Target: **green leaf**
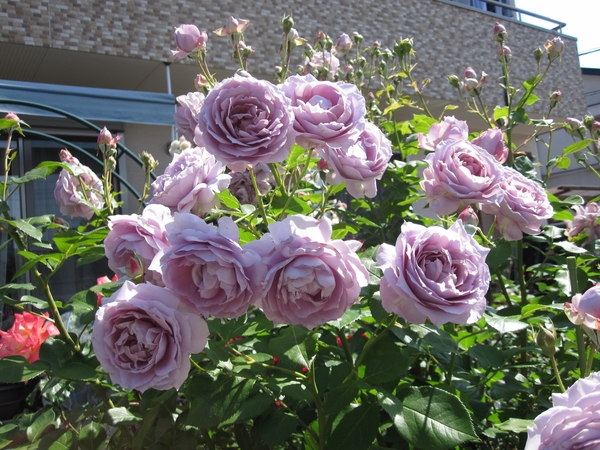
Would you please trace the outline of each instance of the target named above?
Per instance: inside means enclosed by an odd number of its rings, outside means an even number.
[[[517,319],[518,316],[501,316],[489,313],[485,313],[484,316],[487,324],[501,333],[515,332],[524,329],[528,327],[528,324]]]
[[[331,325],[337,328],[341,328],[346,326],[354,322],[360,318],[362,313],[359,308],[351,308],[344,313],[341,318],[328,322]]]
[[[21,219],[14,220],[14,226],[21,231],[36,240],[40,241],[44,233],[26,221]]]
[[[77,437],[74,431],[69,429],[57,429],[59,430],[54,430],[44,435],[37,448],[40,450],[77,450]]]
[[[287,359],[300,366],[309,367],[311,360],[315,353],[316,345],[316,340],[313,334],[309,332],[306,328],[293,326],[290,326],[282,329],[278,337],[271,339],[269,343],[269,350],[272,355],[282,359]]]
[[[290,155],[287,159],[287,163],[286,165],[289,170],[296,167],[300,164],[304,164],[307,158],[307,150],[297,144],[294,144],[291,150]]]
[[[27,439],[32,443],[39,439],[44,431],[56,421],[56,416],[54,410],[50,407],[46,407],[48,408],[36,414],[37,416],[35,420],[31,425],[27,427],[26,432]]]
[[[78,437],[78,441],[79,445],[82,450],[98,450],[102,449],[105,443],[107,438],[107,434],[102,425],[98,423],[92,422],[82,428],[80,432]]]
[[[133,414],[124,407],[116,407],[108,410],[106,414],[107,416],[107,423],[114,426],[123,425],[133,425],[142,421],[141,418]]]
[[[56,370],[63,366],[73,355],[73,351],[67,343],[58,337],[50,337],[40,346],[40,360],[46,362],[52,370]]]
[[[228,419],[224,420],[221,425],[228,425],[236,423],[240,423],[256,417],[260,415],[269,407],[273,405],[274,401],[270,395],[263,393],[258,393],[248,399],[239,406]]]
[[[563,151],[562,156],[566,156],[568,155],[584,149],[589,145],[595,141],[592,139],[583,139],[585,140],[575,142],[567,146]]]
[[[536,103],[540,100],[538,96],[532,93],[526,98],[526,100],[524,103],[524,105],[531,105]]]
[[[312,212],[312,207],[306,202],[297,197],[292,197],[289,201],[286,209],[286,204],[289,198],[287,195],[281,195],[274,198],[271,204],[270,213],[276,216],[280,215],[285,212],[286,214],[290,215],[291,213],[307,215]]]
[[[568,210],[564,210],[560,211],[556,211],[552,217],[553,220],[560,221],[569,221],[573,220],[573,213]]]
[[[398,409],[398,404],[389,395],[385,396],[378,392],[378,400],[381,396],[380,403],[390,415],[397,430],[408,442],[418,448],[425,449],[440,449],[454,447],[466,441],[478,439],[473,427],[468,411],[458,397],[435,387],[424,386],[422,387],[410,387],[400,392],[398,397],[402,404],[402,408]]]
[[[356,380],[352,380],[335,386],[328,394],[325,404],[325,411],[327,415],[335,416],[340,412],[348,407],[355,399],[362,383]]]
[[[377,403],[363,403],[343,416],[331,434],[327,441],[327,450],[362,450],[367,449],[377,436],[379,421],[379,409]]]
[[[36,361],[30,364],[24,358],[17,356],[10,356],[8,357],[0,358],[0,382],[5,383],[17,383],[31,379],[44,372],[49,369],[49,365],[42,361]]]
[[[512,112],[510,116],[513,121],[519,123],[526,124],[528,120],[528,116],[526,112],[523,108],[518,108]]]
[[[534,421],[533,419],[525,419],[511,418],[506,421],[502,423],[494,425],[493,427],[503,431],[507,431],[517,433],[523,433],[527,432],[527,427],[532,426]]]
[[[555,246],[561,248],[566,251],[570,253],[580,254],[587,253],[587,249],[583,248],[572,242],[566,241],[560,241],[562,242],[558,242],[554,243]]]
[[[266,420],[262,421],[257,424],[257,431],[261,438],[272,448],[288,440],[290,436],[296,429],[298,425],[298,418],[290,414],[285,413],[279,410],[276,410],[268,416]]]
[[[395,110],[400,108],[403,106],[402,104],[397,102],[398,101],[393,101],[389,106],[385,108],[382,114],[384,116],[385,116],[389,113],[395,111]]]
[[[46,179],[46,176],[53,172],[50,167],[39,167],[39,166],[26,173],[21,177],[16,177],[9,180],[9,184],[21,184],[38,179]]]
[[[493,117],[495,121],[499,120],[500,118],[507,117],[508,115],[509,108],[507,107],[502,107],[496,106],[494,110]]]
[[[228,189],[216,194],[216,195],[220,200],[222,204],[223,204],[228,208],[235,211],[240,211],[240,204],[237,198],[232,195]]]
[[[486,370],[500,368],[504,363],[504,357],[501,350],[499,348],[486,345],[478,344],[468,349],[469,356],[477,360],[480,366]]]
[[[492,248],[487,256],[486,261],[491,271],[493,272],[501,267],[509,261],[512,253],[512,248],[510,243],[501,239],[500,241],[496,241],[496,246]]]
[[[59,369],[52,372],[52,375],[59,377],[63,377],[68,379],[79,380],[91,380],[96,379],[98,375],[95,369],[84,363],[80,362],[73,361],[67,363]]]
[[[344,239],[347,234],[357,234],[360,230],[359,228],[347,223],[341,222],[333,225],[332,239]]]

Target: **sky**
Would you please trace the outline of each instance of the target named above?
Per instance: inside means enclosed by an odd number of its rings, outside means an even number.
[[[580,55],[580,67],[585,68],[595,68],[600,69],[600,34],[598,25],[600,16],[600,0],[515,0],[515,4],[518,8],[551,18],[567,24],[563,29],[563,34],[569,35],[578,38],[578,51]],[[534,24],[549,28],[548,23],[522,14],[522,20]],[[580,54],[595,49],[599,50],[584,56]]]

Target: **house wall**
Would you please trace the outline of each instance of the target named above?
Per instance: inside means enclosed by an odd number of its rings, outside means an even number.
[[[503,94],[497,83],[502,73],[497,58],[498,45],[491,38],[492,26],[499,18],[509,31],[508,44],[513,51],[511,78],[517,84],[537,73],[537,65],[532,55],[535,48],[553,37],[552,33],[490,14],[435,0],[367,0],[360,2],[340,0],[334,3],[257,0],[242,2],[231,0],[210,1],[168,0],[53,0],[4,0],[0,18],[0,42],[166,62],[171,61],[170,49],[174,46],[172,30],[179,23],[192,23],[210,31],[222,26],[229,15],[249,19],[252,24],[245,34],[247,41],[256,51],[249,64],[253,73],[271,75],[277,62],[281,35],[280,18],[285,14],[292,14],[300,34],[311,41],[319,29],[327,32],[335,39],[341,33],[361,32],[367,45],[377,39],[386,47],[401,37],[415,37],[414,45],[417,52],[417,78],[429,77],[432,81],[425,91],[427,97],[457,102],[456,91],[447,84],[446,75],[453,74],[461,76],[467,66],[471,66],[478,72],[485,71],[490,75],[485,94],[488,104],[503,104]],[[585,104],[575,39],[564,36],[565,51],[539,90],[542,100],[537,107],[537,113],[547,110],[547,95],[558,87],[563,93],[563,101],[555,113],[562,116],[583,115]],[[211,34],[209,40],[209,62],[212,68],[233,70],[237,67],[231,59],[227,39]]]

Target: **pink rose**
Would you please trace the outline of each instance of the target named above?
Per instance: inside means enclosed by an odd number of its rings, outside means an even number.
[[[158,177],[152,184],[153,196],[152,202],[167,206],[173,211],[188,212],[195,214],[201,214],[206,213],[219,204],[219,200],[215,194],[220,193],[228,187],[230,180],[230,176],[224,173],[226,167],[221,163],[216,161],[213,155],[209,154],[205,149],[198,147],[184,149],[181,153],[175,155],[172,161],[167,167],[162,175]]]
[[[418,137],[419,147],[424,150],[433,151],[440,142],[446,140],[467,140],[469,132],[467,122],[458,120],[453,116],[445,116],[442,122],[432,124],[427,135],[419,132]]]
[[[163,286],[161,273],[149,269],[150,264],[159,251],[168,245],[165,228],[166,224],[173,220],[170,210],[165,206],[157,204],[151,204],[144,209],[141,215],[136,214],[128,215],[115,215],[108,218],[108,225],[110,230],[105,240],[105,253],[108,260],[108,266],[115,274],[133,276],[137,270],[131,270],[132,259],[134,263],[142,263],[141,272],[145,274],[145,280],[153,284]]]
[[[597,203],[589,202],[585,206],[577,205],[573,206],[575,213],[573,221],[567,223],[567,228],[566,235],[571,238],[581,234],[588,235],[584,242],[584,245],[594,241],[600,238],[600,207]]]
[[[206,31],[200,31],[195,25],[189,24],[183,24],[175,29],[174,35],[177,46],[177,50],[172,50],[173,58],[176,60],[185,58],[190,54],[198,50],[205,49],[208,38]]]
[[[503,175],[503,167],[490,154],[466,140],[445,140],[438,144],[434,153],[429,154],[426,158],[428,166],[424,171],[421,186],[424,190],[431,210],[438,215],[447,215],[463,209],[472,204],[479,203],[490,203],[499,204],[503,196],[499,184]]]
[[[364,131],[360,134],[356,143],[346,148],[332,148],[327,146],[321,152],[331,170],[328,174],[327,181],[335,186],[345,181],[348,193],[356,198],[373,198],[377,192],[377,180],[381,179],[392,156],[391,143],[373,123],[366,122]]]
[[[65,169],[61,170],[59,177],[55,186],[54,195],[56,201],[59,206],[61,213],[73,217],[82,217],[90,221],[94,214],[94,209],[100,209],[104,207],[103,190],[102,183],[95,173],[88,167],[82,164],[66,150],[61,150],[60,155],[61,161],[69,165],[70,163],[73,174]]]
[[[507,160],[509,152],[508,148],[504,143],[504,134],[499,128],[491,128],[482,133],[472,141],[473,144],[482,148],[492,155],[501,164]]]
[[[589,377],[578,379],[565,393],[552,393],[553,406],[535,418],[533,426],[527,428],[528,439],[524,450],[590,450],[597,449],[600,444],[600,410],[598,406],[600,399],[600,372],[594,372]]]
[[[489,250],[478,244],[465,230],[460,220],[447,229],[437,226],[426,227],[408,222],[403,225],[395,247],[384,243],[377,251],[377,261],[383,272],[381,282],[380,293],[383,306],[386,311],[397,314],[412,323],[423,324],[428,318],[436,327],[446,323],[466,324],[473,323],[480,319],[486,307],[486,296],[491,277],[485,259]]]
[[[198,115],[198,128],[207,150],[233,171],[243,171],[247,165],[280,162],[289,156],[296,134],[293,129],[294,116],[289,101],[279,88],[266,81],[255,79],[244,72],[217,84],[206,97]]]
[[[206,317],[211,316],[223,318],[236,318],[244,314],[250,305],[254,303],[261,292],[259,286],[267,270],[254,252],[243,249],[239,243],[239,231],[232,219],[228,217],[220,218],[218,226],[206,223],[200,218],[191,214],[178,213],[171,224],[167,225],[170,247],[164,250],[164,254],[157,256],[151,268],[162,271],[164,285],[180,298],[189,309]]]
[[[310,74],[305,76],[292,76],[287,79],[282,86],[282,90],[291,101],[292,108],[295,115],[294,128],[299,134],[295,141],[300,145],[308,149],[320,148],[328,145],[335,148],[339,147],[345,148],[355,143],[365,127],[364,117],[366,112],[365,101],[355,85],[341,82],[336,83],[325,81],[319,81]]]
[[[103,369],[109,374],[112,382],[126,389],[133,389],[143,392],[148,389],[167,390],[173,388],[179,389],[188,376],[190,365],[189,356],[202,351],[206,345],[209,332],[206,322],[199,316],[178,310],[180,303],[177,297],[165,288],[145,283],[136,285],[126,280],[122,287],[104,302],[97,312],[92,334],[92,343],[95,354]]]
[[[205,98],[204,94],[197,92],[191,92],[187,94],[179,96],[176,99],[179,105],[174,116],[175,124],[178,132],[182,134],[188,141],[192,142],[195,140],[198,146],[203,147],[203,143],[201,134],[196,135],[196,131],[198,123],[198,114]]]
[[[509,167],[504,167],[504,174],[498,186],[504,194],[502,200],[498,205],[490,203],[480,205],[481,210],[487,213],[495,215],[498,229],[507,241],[516,241],[523,238],[523,233],[533,235],[541,233],[540,228],[544,221],[552,217],[554,213],[546,192],[538,183],[525,177],[517,171]]]
[[[300,215],[293,215],[281,221],[269,224],[269,231],[260,240],[247,243],[245,248],[255,250],[260,256],[269,269],[262,284],[264,293],[256,305],[263,310],[267,318],[278,324],[283,323],[304,326],[310,329],[340,317],[358,300],[362,286],[367,286],[368,274],[355,252],[362,246],[358,241],[331,240],[332,229],[331,222],[327,218],[316,219]]]
[[[11,328],[7,331],[0,331],[0,358],[11,356],[20,356],[26,359],[30,363],[39,360],[39,353],[42,343],[51,336],[59,335],[59,331],[53,323],[43,317],[37,316],[25,311],[14,315],[14,322]],[[45,317],[49,317],[48,313],[44,313]]]

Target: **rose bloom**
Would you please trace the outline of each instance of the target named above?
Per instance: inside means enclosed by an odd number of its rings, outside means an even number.
[[[11,356],[20,356],[26,359],[30,363],[39,360],[39,353],[42,343],[51,336],[59,335],[59,331],[54,324],[46,319],[26,312],[14,314],[14,322],[11,328],[7,331],[0,331],[0,358]],[[44,317],[49,317],[47,311]]]
[[[152,184],[153,194],[152,202],[167,206],[173,211],[201,214],[206,213],[219,204],[219,200],[215,194],[220,193],[228,187],[230,180],[230,176],[224,173],[225,167],[203,148],[193,147],[175,155],[172,161],[167,167],[162,175],[158,177]]]
[[[269,269],[263,280],[264,293],[256,305],[263,310],[267,318],[277,324],[290,324],[302,326],[310,329],[340,317],[358,300],[362,286],[366,286],[368,281],[368,273],[355,252],[362,246],[358,241],[331,240],[332,230],[331,222],[327,218],[316,219],[300,215],[293,215],[281,221],[269,224],[269,231],[259,240],[248,243],[245,247],[256,251]]]
[[[335,186],[345,181],[348,193],[356,198],[373,198],[377,192],[377,180],[381,179],[392,156],[391,142],[386,138],[376,125],[366,122],[364,131],[360,135],[357,142],[347,148],[332,148],[328,146],[319,152],[327,160],[328,167],[332,169],[328,174],[327,181]]]
[[[380,289],[382,304],[386,311],[397,314],[412,323],[423,324],[428,318],[436,327],[446,323],[467,324],[474,323],[480,319],[486,307],[485,295],[489,287],[490,275],[485,259],[489,250],[478,244],[465,230],[460,220],[447,229],[438,226],[426,227],[408,222],[403,225],[395,247],[384,243],[377,251],[377,261],[383,272]]]
[[[504,134],[499,128],[491,128],[482,133],[472,141],[473,144],[482,148],[492,155],[501,164],[507,160],[509,152],[508,148],[504,143]]]
[[[55,186],[54,195],[56,201],[59,206],[61,213],[73,217],[82,217],[89,220],[93,217],[94,213],[92,206],[97,209],[104,208],[104,200],[102,196],[103,190],[102,183],[95,173],[88,167],[80,163],[78,159],[72,156],[68,151],[63,149],[60,153],[60,157],[61,161],[72,165],[73,174],[69,173],[66,169],[62,169]],[[85,186],[85,194],[82,186],[82,182]],[[89,204],[83,203],[87,201]]]
[[[318,148],[328,145],[335,148],[346,148],[355,143],[365,127],[364,117],[366,112],[365,100],[355,85],[341,82],[318,81],[314,76],[309,74],[305,76],[290,76],[281,87],[285,94],[290,99],[295,116],[294,128],[299,134],[295,141],[301,146],[308,149]]]
[[[197,92],[191,92],[187,94],[176,97],[178,104],[174,118],[177,131],[183,135],[190,142],[195,141],[198,146],[202,147],[204,146],[201,133],[196,134],[196,130],[198,123],[198,114],[205,98],[204,94]]]
[[[257,196],[254,188],[249,170],[242,172],[230,172],[231,180],[229,187],[229,190],[232,195],[237,198],[240,204],[251,204],[257,207]],[[268,166],[264,164],[259,164],[253,168],[257,185],[260,195],[264,195],[270,191],[272,187],[272,174]]]
[[[239,231],[232,219],[228,217],[220,218],[218,226],[206,223],[199,217],[189,214],[175,214],[173,222],[167,225],[170,247],[164,250],[164,254],[157,256],[151,268],[162,271],[164,285],[178,296],[191,311],[207,316],[213,316],[221,318],[236,318],[244,314],[250,305],[254,303],[261,293],[260,284],[267,270],[256,253],[243,249],[239,243]]]
[[[598,332],[600,332],[600,285],[595,285],[582,294],[575,294],[572,298],[572,303],[565,302],[564,307],[565,314],[571,322],[577,325],[582,325],[585,332],[596,345],[600,345],[600,337]]]
[[[490,203],[499,204],[504,194],[498,186],[504,173],[503,168],[490,154],[466,140],[448,140],[440,142],[434,153],[429,154],[426,158],[428,166],[424,171],[421,186],[424,190],[431,210],[438,215],[452,214],[457,211],[461,211],[471,204],[480,203]]]
[[[238,74],[216,85],[206,97],[198,115],[198,129],[207,150],[215,156],[217,160],[227,165],[231,170],[242,171],[250,164],[282,162],[289,155],[295,139],[293,128],[294,117],[289,101],[277,87],[267,81],[257,80],[244,72],[244,75]]]
[[[97,286],[98,285],[105,284],[118,281],[118,278],[116,274],[115,274],[112,279],[110,279],[106,276],[98,277],[96,281]],[[101,293],[97,292],[95,292],[97,299],[97,305],[100,306],[104,297]]]
[[[554,213],[546,192],[539,184],[532,180],[527,178],[517,171],[509,167],[503,167],[504,175],[500,181],[499,186],[504,195],[499,205],[489,203],[480,205],[481,210],[487,213],[495,215],[498,229],[507,241],[516,241],[523,238],[523,234],[535,235],[541,232],[540,228],[544,221],[552,217]]]
[[[583,234],[587,235],[584,245],[594,241],[600,238],[600,207],[597,203],[589,202],[585,206],[577,205],[573,206],[575,213],[573,221],[567,223],[568,227],[567,228],[566,235],[571,238]]]
[[[445,116],[442,122],[432,124],[427,134],[419,133],[418,136],[419,147],[424,150],[433,151],[440,142],[446,140],[467,140],[469,132],[467,122],[458,120],[453,116]]]
[[[104,242],[105,246],[105,254],[108,260],[108,267],[119,276],[127,275],[133,277],[137,270],[131,270],[131,261],[139,261],[142,265],[140,272],[144,273],[146,282],[163,286],[161,273],[148,269],[158,251],[168,246],[165,225],[173,220],[170,209],[165,206],[157,204],[151,204],[144,209],[141,215],[136,214],[126,215],[114,215],[109,217],[108,222],[109,232]]]
[[[190,365],[189,356],[202,351],[206,345],[209,332],[207,324],[200,316],[178,310],[180,303],[177,297],[165,288],[145,283],[136,285],[126,280],[122,287],[110,297],[104,300],[103,304],[97,312],[92,334],[92,343],[95,354],[102,367],[110,376],[112,382],[128,389],[133,389],[143,392],[148,389],[167,390],[173,388],[179,389],[188,376]]]
[[[600,448],[600,410],[598,406],[600,399],[600,372],[594,372],[589,377],[578,379],[565,393],[552,393],[553,407],[542,413],[535,418],[533,426],[527,428],[528,439],[524,450],[592,450]]]

